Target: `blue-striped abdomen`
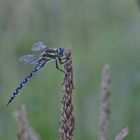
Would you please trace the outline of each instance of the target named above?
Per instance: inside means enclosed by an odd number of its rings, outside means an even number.
[[[19,92],[19,90],[23,88],[23,87],[33,76],[33,74],[34,76],[36,72],[42,67],[43,67],[43,65],[47,62],[43,60],[43,59],[41,60],[37,63],[35,68],[28,74],[30,75],[27,75],[25,79],[19,84],[13,93],[11,97],[10,97],[8,102],[7,105],[8,106]]]

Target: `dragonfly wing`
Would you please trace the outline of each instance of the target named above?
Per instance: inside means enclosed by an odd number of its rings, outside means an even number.
[[[47,46],[44,45],[42,41],[39,41],[35,43],[32,45],[32,51],[40,51],[44,50]]]
[[[20,56],[19,61],[25,64],[34,64],[36,61],[37,63],[38,57],[37,57],[33,55],[25,55],[21,57]]]

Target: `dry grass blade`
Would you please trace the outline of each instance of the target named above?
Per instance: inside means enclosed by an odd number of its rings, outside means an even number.
[[[19,108],[20,109],[14,112],[14,116],[16,120],[18,129],[18,140],[30,140],[28,139],[33,140],[40,140],[39,136],[37,135],[29,125],[26,113],[26,110],[24,105],[23,105]]]
[[[119,132],[115,138],[115,140],[124,140],[124,139],[128,134],[128,127],[127,127],[123,129],[122,129],[120,133]]]
[[[102,97],[101,102],[101,107],[100,122],[100,130],[99,134],[100,132],[99,138],[100,136],[100,140],[108,140],[108,125],[110,114],[109,98],[110,94],[109,84],[110,84],[109,68],[109,65],[105,65],[104,70],[103,68],[102,79],[102,92],[101,99]]]
[[[66,53],[67,60],[64,66],[65,72],[64,81],[64,85],[62,101],[62,113],[60,121],[60,130],[59,128],[60,134],[60,140],[72,140],[73,132],[73,131],[75,127],[75,121],[74,117],[72,113],[73,113],[72,96],[72,92],[74,88],[73,81],[73,76],[72,61],[70,48]]]

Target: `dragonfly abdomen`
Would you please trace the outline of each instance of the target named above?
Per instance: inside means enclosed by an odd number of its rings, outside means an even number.
[[[7,105],[8,106],[19,92],[19,90],[23,88],[23,87],[35,74],[42,66],[43,68],[43,66],[45,63],[45,61],[40,60],[36,65],[34,69],[28,74],[30,75],[27,75],[25,79],[20,83],[13,93],[11,97],[10,97],[8,102]],[[44,63],[43,64],[43,62],[44,62]]]

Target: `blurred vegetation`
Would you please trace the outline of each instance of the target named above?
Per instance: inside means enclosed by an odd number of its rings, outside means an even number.
[[[10,95],[19,82],[30,72],[33,66],[29,65],[25,66],[19,63],[18,60],[20,56],[31,53],[31,45],[38,40],[42,40],[50,47],[56,47],[62,44],[65,48],[70,47],[72,48],[74,69],[75,91],[74,99],[76,122],[76,129],[74,135],[74,140],[92,140],[98,138],[100,103],[101,81],[101,72],[103,67],[107,62],[110,66],[111,76],[111,120],[109,128],[110,139],[113,139],[117,132],[126,126],[129,128],[129,134],[126,140],[139,140],[140,136],[139,130],[140,128],[140,67],[140,15],[139,7],[136,1],[130,0],[110,0],[106,1],[102,0],[73,0],[69,1],[59,0],[11,0],[13,1],[4,0],[0,2],[0,94],[0,140],[13,140],[17,139],[17,131],[16,124],[13,118],[13,111],[19,107],[23,102],[26,106],[29,119],[32,126],[40,135],[42,140],[49,139],[59,139],[59,134],[58,130],[59,126],[60,110],[60,104],[62,89],[63,74],[56,70],[53,62],[44,67],[23,89],[10,106],[6,108],[6,104]]]

